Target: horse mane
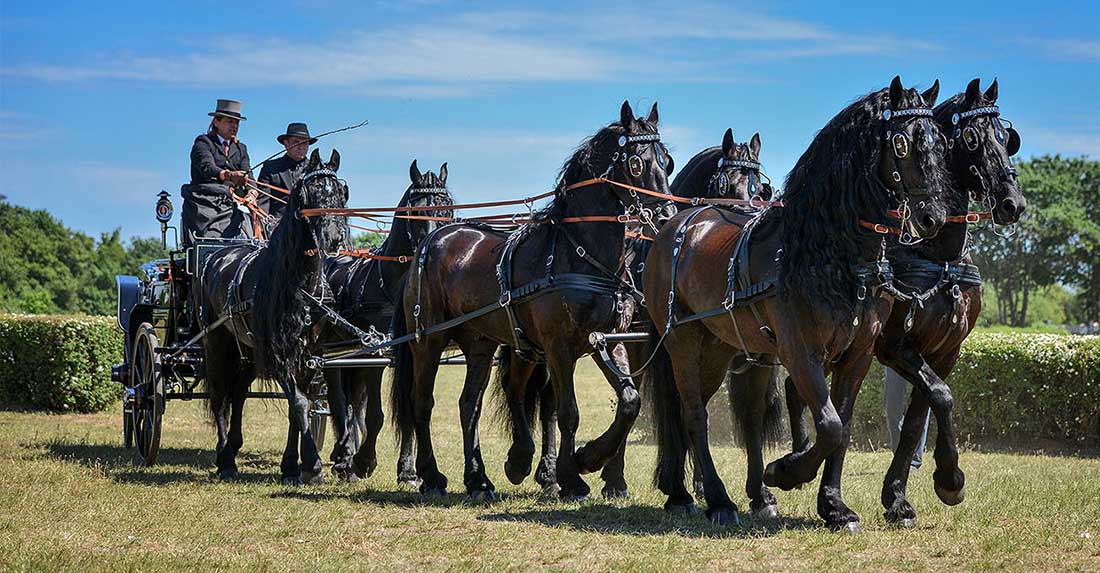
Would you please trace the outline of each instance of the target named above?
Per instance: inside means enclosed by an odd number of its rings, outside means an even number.
[[[783,197],[785,208],[769,210],[768,218],[779,217],[782,223],[781,240],[783,249],[778,272],[780,296],[786,299],[796,298],[805,301],[822,301],[830,309],[848,315],[855,311],[857,278],[855,266],[864,261],[864,245],[869,236],[857,225],[860,218],[881,222],[887,210],[897,206],[889,204],[891,193],[880,180],[878,172],[886,125],[881,119],[882,111],[890,106],[889,89],[881,89],[858,99],[839,113],[819,131],[787,177]],[[917,149],[924,179],[931,189],[941,189],[946,176],[941,154],[935,148],[937,137],[929,144],[925,137],[916,137],[912,144]],[[903,107],[926,107],[915,89],[906,89]]]
[[[313,246],[308,219],[293,216],[301,207],[300,188],[305,186],[297,185],[290,195],[282,223],[276,227],[267,245],[269,256],[259,258],[253,263],[256,280],[255,292],[264,294],[253,299],[254,353],[258,375],[269,378],[276,372],[296,371],[302,356],[303,346],[300,340],[300,334],[306,326],[307,314],[299,289],[300,279],[307,269],[301,263],[300,254]]]

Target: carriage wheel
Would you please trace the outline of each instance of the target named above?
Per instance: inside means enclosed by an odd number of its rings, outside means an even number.
[[[165,401],[163,376],[161,372],[161,360],[154,350],[159,344],[153,325],[143,322],[138,328],[135,335],[131,360],[131,385],[134,393],[131,425],[136,447],[134,463],[139,466],[150,466],[155,464],[159,450],[162,419]]]

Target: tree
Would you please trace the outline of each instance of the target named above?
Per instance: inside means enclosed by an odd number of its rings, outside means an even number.
[[[1027,210],[1012,236],[997,236],[989,226],[977,232],[972,251],[985,279],[995,288],[998,322],[1015,326],[1027,326],[1030,298],[1038,289],[1059,283],[1078,287],[1079,296],[1087,292],[1093,303],[1081,306],[1094,312],[1100,305],[1100,288],[1089,285],[1100,276],[1100,262],[1095,260],[1100,252],[1100,227],[1097,223],[1100,182],[1100,163],[1082,158],[1067,159],[1056,155],[1033,158],[1018,165],[1020,185],[1028,202]]]

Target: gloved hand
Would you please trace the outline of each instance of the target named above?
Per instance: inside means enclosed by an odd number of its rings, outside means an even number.
[[[243,187],[247,178],[247,175],[245,171],[231,171],[226,174],[226,182],[235,187]]]

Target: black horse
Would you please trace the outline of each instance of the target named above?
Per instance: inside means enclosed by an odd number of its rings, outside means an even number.
[[[788,177],[783,196],[784,207],[749,216],[710,208],[684,210],[666,225],[655,242],[647,263],[645,291],[653,325],[665,340],[646,376],[654,391],[652,406],[660,456],[654,480],[669,497],[665,508],[693,511],[693,499],[684,486],[685,455],[690,451],[702,474],[708,517],[719,524],[737,520],[737,510],[716,471],[708,444],[706,403],[719,388],[735,354],[742,353],[761,365],[779,359],[792,375],[799,395],[810,404],[816,427],[816,441],[809,449],[789,455],[764,467],[760,448],[749,452],[749,491],[753,512],[774,515],[774,499],[763,485],[790,489],[814,479],[820,464],[837,452],[845,440],[851,413],[850,404],[834,405],[825,375],[868,353],[893,303],[888,265],[883,258],[882,231],[887,230],[891,209],[901,213],[905,239],[934,236],[944,222],[944,147],[939,129],[929,120],[939,84],[924,93],[904,88],[896,76],[889,87],[864,96],[843,110],[820,131]],[[819,514],[829,520],[843,504],[838,491],[819,495]],[[831,527],[844,527],[848,521],[826,521]],[[713,270],[727,267],[725,276]],[[755,383],[766,389],[767,380]]]
[[[552,389],[548,385],[545,364],[524,364],[506,347],[497,371],[498,379],[493,386],[498,395],[499,416],[513,437],[513,452],[505,469],[509,479],[518,485],[527,474],[516,471],[519,467],[529,468],[531,463],[517,464],[513,461],[534,445],[530,426],[537,418],[542,420],[542,457],[534,478],[544,489],[553,487],[554,477],[545,470],[554,467],[556,456]],[[747,143],[736,143],[731,129],[726,129],[721,145],[705,149],[692,158],[672,183],[670,192],[677,197],[768,201],[772,198],[773,190],[763,173],[760,161],[761,140],[759,134],[754,134]],[[649,219],[655,223],[654,228],[640,223],[627,241],[624,262],[628,279],[640,288],[644,279],[646,257],[655,231],[674,215],[685,204],[669,200],[660,205]],[[601,494],[609,498],[628,496],[628,488],[624,474],[626,440],[603,468],[601,477],[605,483]],[[653,352],[652,342],[616,345],[610,352],[617,362],[625,362],[636,372]],[[512,385],[513,368],[520,372],[532,372],[522,405],[509,406],[505,393]],[[769,439],[779,434],[781,409],[773,391],[764,402]],[[626,300],[622,327],[635,317],[634,301]],[[756,406],[757,402],[746,396],[735,403]],[[755,410],[749,410],[754,415],[742,417],[755,423],[760,418]],[[670,159],[666,169],[671,175],[675,165]],[[512,415],[520,410],[526,415],[522,419]],[[732,207],[741,210],[751,209],[751,205]],[[745,436],[755,436],[756,432],[745,430]],[[632,329],[644,328],[643,324],[634,323]],[[775,376],[774,369],[768,368],[767,375]],[[773,390],[778,386],[774,383],[768,387]]]
[[[893,368],[915,387],[903,425],[903,433],[883,485],[882,498],[886,521],[909,527],[915,523],[916,513],[905,494],[912,457],[930,407],[937,420],[934,482],[936,494],[947,505],[963,502],[965,477],[959,466],[951,414],[953,403],[949,387],[944,381],[956,365],[962,343],[975,325],[981,306],[980,276],[968,253],[969,224],[978,221],[977,214],[968,214],[969,197],[989,207],[994,224],[1015,224],[1026,207],[1010,157],[1019,150],[1020,139],[1014,129],[1003,126],[996,103],[999,91],[996,79],[983,94],[978,79],[973,79],[965,90],[935,107],[935,120],[948,137],[949,197],[953,200],[948,222],[936,237],[916,245],[904,245],[892,240],[887,250],[899,289],[911,297],[895,304],[874,349],[879,362]],[[804,449],[809,444],[806,429],[802,423],[803,405],[787,381],[794,450]],[[853,400],[866,371],[856,371],[840,377],[834,374],[834,393],[842,392],[847,400]],[[839,469],[827,473],[821,487],[840,488]]]
[[[328,281],[333,290],[337,312],[371,339],[389,332],[394,306],[417,247],[424,238],[442,224],[432,218],[452,218],[455,212],[447,207],[453,204],[453,199],[446,186],[448,171],[446,162],[441,166],[437,175],[431,171],[421,173],[414,159],[409,172],[411,182],[397,206],[418,208],[395,217],[386,240],[366,258],[345,256],[331,258],[326,261],[325,270]],[[384,419],[381,395],[383,368],[346,368],[324,370],[335,440],[331,456],[336,474],[350,480],[371,476],[377,464],[376,444]],[[347,337],[345,331],[334,327],[326,337],[332,342]],[[438,210],[424,208],[438,205]]]
[[[442,493],[448,481],[438,469],[432,447],[430,427],[434,382],[440,355],[449,342],[456,342],[467,358],[467,375],[459,406],[464,442],[466,492],[474,498],[493,499],[496,491],[484,471],[478,435],[478,419],[494,353],[502,344],[545,361],[551,376],[562,443],[556,463],[556,483],[563,499],[585,498],[590,491],[580,474],[600,469],[613,455],[636,419],[640,400],[630,379],[621,381],[605,368],[603,373],[616,388],[619,402],[613,424],[602,436],[574,452],[579,416],[573,385],[575,361],[589,352],[588,333],[610,329],[618,323],[624,292],[630,291],[617,270],[622,258],[628,212],[638,213],[650,196],[637,194],[630,186],[668,193],[667,168],[670,158],[658,135],[656,104],[646,119],[636,119],[630,106],[624,101],[620,119],[585,141],[562,167],[553,202],[510,236],[467,223],[448,226],[429,236],[418,252],[415,270],[408,276],[402,306],[395,314],[394,336],[416,332],[418,341],[396,347],[393,399],[394,418],[403,436],[416,431],[416,467],[422,493]],[[513,416],[523,421],[523,402],[529,373],[516,373],[507,402],[519,409]],[[524,443],[510,450],[509,461],[519,474],[529,472],[534,443]],[[496,277],[501,290],[485,288],[486,277]],[[433,327],[451,320],[464,322],[442,330]]]
[[[305,364],[322,325],[318,311],[311,299],[325,297],[324,262],[329,253],[336,253],[344,242],[347,230],[345,217],[332,215],[305,217],[299,213],[305,208],[345,208],[349,189],[336,175],[341,157],[334,149],[328,163],[323,163],[315,149],[301,178],[291,192],[285,216],[265,246],[230,246],[212,253],[202,265],[201,326],[214,328],[204,336],[206,382],[218,439],[216,460],[218,477],[229,480],[237,476],[236,456],[242,445],[241,420],[245,396],[254,378],[274,380],[288,399],[290,424],[288,444],[281,463],[282,483],[296,484],[321,480],[321,461],[308,427],[308,400],[298,385],[311,380]],[[300,436],[302,464],[298,464]]]

